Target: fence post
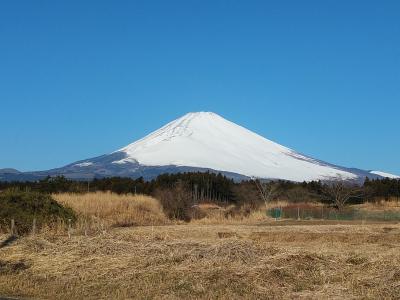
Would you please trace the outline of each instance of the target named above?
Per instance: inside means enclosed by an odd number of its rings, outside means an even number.
[[[297,220],[300,220],[300,209],[298,205],[297,208]]]
[[[324,220],[324,206],[322,205],[321,215],[321,219]]]
[[[71,219],[68,219],[68,237],[71,238]]]
[[[32,228],[32,235],[35,235],[36,233],[36,218],[33,219]]]
[[[152,222],[151,229],[152,235],[152,239],[154,239],[154,227],[153,218],[152,220],[151,224]]]
[[[14,235],[15,233],[15,223],[14,219],[11,219],[11,235]]]

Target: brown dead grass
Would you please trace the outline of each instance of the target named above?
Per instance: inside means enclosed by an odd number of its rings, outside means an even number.
[[[215,204],[203,203],[198,205],[198,209],[200,210],[200,214],[203,218],[195,219],[191,219],[192,224],[205,225],[238,224],[257,224],[268,221],[272,220],[266,213],[267,209],[278,207],[284,207],[288,205],[288,201],[274,201],[262,206],[259,209],[246,211],[246,207],[236,207],[232,205],[225,207],[219,206]]]
[[[230,208],[217,207],[213,205],[201,205],[200,209],[205,211],[206,217],[186,224],[173,224],[166,220],[159,203],[156,199],[143,196],[121,196],[105,193],[94,193],[83,195],[54,195],[58,201],[73,208],[79,215],[79,220],[69,239],[65,230],[58,231],[42,231],[34,236],[23,237],[2,244],[8,237],[0,234],[0,296],[22,297],[31,299],[400,299],[400,224],[395,222],[370,224],[363,221],[329,221],[317,220],[301,221],[291,220],[275,221],[267,218],[264,209],[245,215],[240,213],[226,216]],[[271,207],[284,206],[288,203],[271,203]],[[84,233],[89,221],[91,230]],[[96,225],[101,226],[101,230],[93,230]]]
[[[72,208],[78,214],[79,218],[77,227],[84,226],[84,223],[91,225],[96,224],[106,227],[125,227],[137,225],[160,225],[168,222],[163,212],[161,205],[157,199],[143,195],[119,195],[107,192],[95,192],[97,193],[77,194],[54,194],[53,197],[62,204]]]
[[[114,228],[106,233],[89,236],[76,235],[69,239],[65,236],[40,235],[22,238],[7,246],[0,249],[0,295],[46,299],[268,299],[397,299],[400,294],[400,224],[348,225],[303,225],[307,222],[286,226],[286,222],[274,222],[277,226],[219,225],[179,225]]]
[[[355,206],[361,209],[368,211],[380,211],[385,210],[396,211],[400,211],[400,201],[397,201],[396,198],[392,198],[388,200],[383,199],[372,202],[365,203],[360,205]]]
[[[244,215],[240,210],[235,214],[231,215],[227,214],[229,208],[222,208],[220,209],[203,210],[205,217],[198,219],[192,219],[190,223],[200,225],[218,225],[227,224],[225,225],[234,224],[257,224],[261,222],[264,222],[271,219],[266,215],[265,210],[250,211],[249,215]]]

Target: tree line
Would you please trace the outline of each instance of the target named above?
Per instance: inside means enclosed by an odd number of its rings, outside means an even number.
[[[210,202],[218,204],[231,204],[256,206],[261,204],[264,200],[256,181],[252,180],[237,182],[221,174],[196,172],[188,172],[190,173],[162,174],[150,181],[145,181],[142,177],[137,179],[117,177],[95,179],[88,181],[80,181],[68,179],[62,176],[48,177],[38,181],[30,182],[0,182],[0,191],[12,188],[47,193],[81,193],[101,191],[109,191],[119,194],[145,194],[154,196],[160,191],[173,190],[177,188],[177,183],[180,183],[179,190],[184,190],[193,204],[204,202]],[[298,183],[280,180],[267,183],[266,187],[273,187],[273,193],[270,193],[271,200],[279,199],[291,202],[305,202],[309,201],[332,202],[327,195],[328,188],[333,186],[325,182],[315,181]],[[387,199],[393,198],[400,200],[400,180],[387,178],[370,180],[367,177],[363,186],[346,186],[358,191],[349,195],[348,203],[360,203],[377,199]]]

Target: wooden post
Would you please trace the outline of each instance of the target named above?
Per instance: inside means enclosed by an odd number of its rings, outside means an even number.
[[[15,223],[14,219],[11,219],[11,235],[14,235],[15,233]]]
[[[321,215],[322,220],[324,220],[324,207],[322,204],[322,208]]]
[[[300,210],[298,205],[297,210],[297,220],[300,220]]]
[[[32,228],[32,235],[35,235],[36,233],[36,218],[33,219]]]
[[[153,218],[152,220],[151,224],[152,222],[151,229],[152,235],[152,239],[154,239],[154,229]]]
[[[71,238],[71,219],[68,219],[68,237]]]

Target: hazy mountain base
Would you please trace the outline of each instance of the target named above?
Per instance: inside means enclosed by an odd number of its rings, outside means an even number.
[[[243,175],[230,172],[220,171],[207,168],[202,168],[170,165],[168,166],[145,166],[135,162],[127,162],[123,164],[115,164],[114,161],[125,158],[126,154],[119,152],[108,155],[104,155],[94,158],[75,162],[64,167],[46,171],[28,172],[19,172],[15,170],[12,173],[5,169],[0,170],[0,181],[34,181],[43,179],[49,176],[64,176],[67,178],[77,180],[90,180],[96,178],[119,177],[138,178],[142,177],[146,180],[151,180],[162,174],[170,173],[171,174],[187,172],[203,172],[220,173],[236,181],[249,179],[249,177]],[[85,163],[90,163],[92,164],[84,167],[79,166],[79,165]]]
[[[69,237],[46,234],[20,239],[0,250],[0,295],[7,296],[47,299],[191,299],[236,299],[240,298],[253,299],[299,298],[316,299],[362,299],[396,299],[400,293],[400,251],[400,225],[365,225],[285,226],[284,222],[271,223],[278,226],[212,225],[179,225],[114,229],[104,234],[86,237],[81,235]]]

